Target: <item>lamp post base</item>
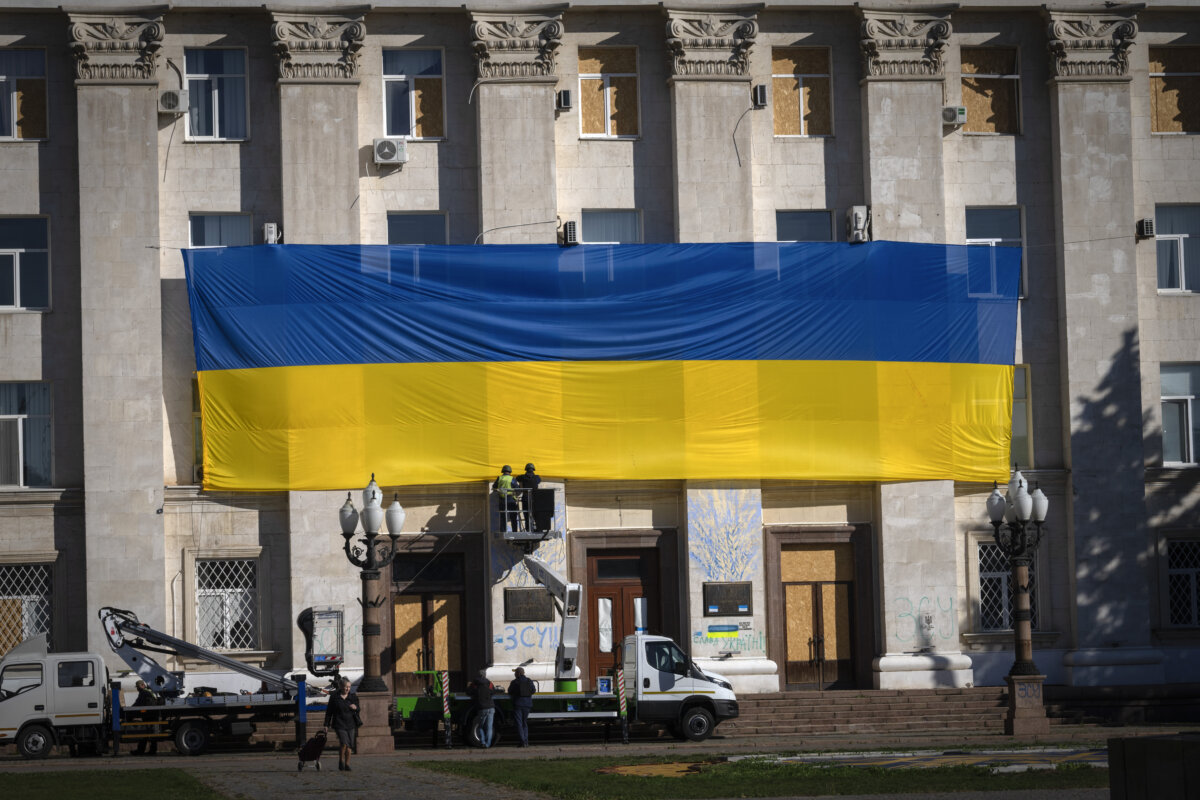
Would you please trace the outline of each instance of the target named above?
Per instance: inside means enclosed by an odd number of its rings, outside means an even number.
[[[394,740],[388,721],[392,695],[388,692],[363,692],[358,693],[361,707],[360,712],[364,724],[358,729],[357,740],[357,754],[385,754],[394,752],[395,747]]]
[[[1005,735],[1016,736],[1049,734],[1050,722],[1046,716],[1043,698],[1044,675],[1010,675],[1005,678],[1008,688],[1008,709],[1005,721]]]

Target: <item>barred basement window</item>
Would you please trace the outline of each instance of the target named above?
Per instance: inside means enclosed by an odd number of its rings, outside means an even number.
[[[1013,593],[1012,572],[1009,560],[1000,547],[993,543],[980,542],[978,546],[979,582],[979,630],[984,631],[1001,631],[1013,629]],[[1029,568],[1029,589],[1033,630],[1038,629],[1038,616],[1036,582],[1036,558]]]
[[[45,633],[50,644],[52,619],[52,569],[50,564],[13,564],[0,566],[0,656],[30,637]]]
[[[1192,540],[1175,540],[1167,543],[1169,615],[1169,622],[1171,626],[1188,627],[1200,626],[1200,614],[1198,584],[1200,580],[1200,541]]]
[[[257,562],[252,559],[196,560],[196,609],[199,644],[203,647],[221,650],[243,650],[258,649],[258,633]]]

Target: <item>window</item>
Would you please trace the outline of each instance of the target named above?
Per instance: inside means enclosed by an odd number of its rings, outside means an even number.
[[[191,214],[189,219],[191,247],[246,246],[252,245],[251,216],[243,214]]]
[[[47,309],[50,304],[48,222],[46,218],[31,217],[27,218],[7,217],[0,219],[0,309]]]
[[[1196,446],[1200,443],[1200,421],[1198,417],[1197,396],[1200,392],[1200,364],[1174,364],[1162,363],[1160,369],[1163,456],[1164,464],[1197,464]]]
[[[996,247],[1012,247],[1021,248],[1023,244],[1023,230],[1021,209],[1017,207],[999,208],[966,208],[966,244]],[[991,257],[982,260],[970,259],[968,269],[968,290],[971,296],[981,296],[998,295],[998,289],[995,260]],[[1024,258],[1023,252],[1019,293],[1021,297],[1025,297],[1024,282]]]
[[[199,642],[202,647],[224,650],[239,650],[256,649],[258,642],[257,579],[257,561],[253,559],[224,559],[196,560],[196,620]]]
[[[0,656],[23,641],[39,634],[46,634],[49,644],[51,637],[52,609],[52,572],[50,564],[0,564]]]
[[[189,94],[188,131],[190,138],[212,140],[239,140],[247,137],[247,104],[245,52],[239,49],[186,49],[185,54],[186,80]]]
[[[1200,592],[1197,585],[1200,580],[1200,541],[1179,539],[1167,541],[1167,585],[1169,620],[1170,626],[1193,627],[1200,626]]]
[[[440,213],[389,213],[387,218],[388,230],[388,243],[394,245],[447,245],[446,214]]]
[[[42,50],[0,49],[0,139],[43,139],[47,137],[47,94],[45,56]]]
[[[94,685],[95,679],[92,661],[71,661],[58,663],[57,685],[62,688],[77,687],[89,687]]]
[[[51,486],[51,395],[49,383],[0,383],[0,486]]]
[[[0,702],[32,690],[42,685],[43,681],[43,672],[41,664],[18,663],[7,666],[0,675]]]
[[[1019,80],[1017,64],[1017,50],[1012,48],[961,48],[962,94],[963,104],[967,109],[967,120],[962,130],[967,133],[1000,134],[1016,134],[1020,132],[1019,99]]]
[[[647,660],[650,666],[664,673],[672,673],[687,672],[688,659],[674,642],[648,642],[645,644]]]
[[[979,541],[978,546],[979,595],[979,627],[981,631],[994,631],[1013,630],[1013,593],[1012,572],[1009,560],[1000,547],[993,542]],[[1036,587],[1036,557],[1030,565],[1028,585],[1031,605],[1032,629],[1038,630],[1037,592]]]
[[[1157,260],[1157,284],[1160,291],[1200,292],[1200,206],[1170,205],[1158,205],[1155,210],[1155,221]]]
[[[604,137],[636,136],[639,132],[638,80],[637,73],[637,50],[632,47],[580,47],[579,52],[581,134],[585,136]]]
[[[623,244],[638,243],[642,242],[640,219],[638,210],[583,210],[581,214],[581,242],[591,244]]]
[[[1150,92],[1152,133],[1200,133],[1200,47],[1149,47]]]
[[[832,134],[832,103],[830,57],[828,48],[797,47],[797,48],[772,48],[772,83],[774,130],[775,136],[819,136]]]
[[[405,50],[383,50],[385,106],[385,135],[418,139],[436,139],[445,137],[442,53],[437,50]]]
[[[816,211],[776,211],[777,241],[820,242],[834,241],[832,212],[827,210]]]
[[[1029,366],[1016,365],[1014,369],[1014,385],[1012,419],[1012,434],[1009,463],[1015,463],[1028,468],[1034,467],[1031,418],[1032,417],[1029,386]]]

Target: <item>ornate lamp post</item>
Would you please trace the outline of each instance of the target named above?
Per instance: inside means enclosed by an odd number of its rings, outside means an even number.
[[[381,672],[382,633],[379,614],[388,597],[380,591],[382,570],[391,564],[405,516],[397,496],[385,512],[383,508],[381,491],[373,475],[363,491],[363,508],[361,515],[354,507],[349,493],[339,513],[345,553],[350,562],[361,571],[362,593],[364,674],[357,691],[362,705],[360,711],[364,724],[359,733],[359,752],[390,752],[393,747],[387,716],[390,694]],[[386,521],[388,541],[380,541],[380,527]],[[356,539],[356,531],[361,518],[363,535]]]
[[[1015,640],[1015,661],[1005,679],[1009,686],[1009,698],[1006,733],[1013,735],[1049,733],[1049,721],[1045,715],[1042,691],[1045,676],[1040,673],[1033,660],[1031,607],[1029,591],[1029,568],[1041,537],[1049,503],[1043,492],[1035,486],[1033,492],[1029,492],[1026,480],[1019,470],[1015,470],[1004,496],[995,485],[987,501],[987,512],[993,529],[996,544],[1009,558],[1012,573],[1013,625]]]

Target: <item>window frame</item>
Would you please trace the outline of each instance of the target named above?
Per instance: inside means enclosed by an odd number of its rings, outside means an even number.
[[[577,50],[577,56],[579,50],[633,50],[635,71],[631,73],[585,73],[581,71],[577,77],[577,90],[581,105],[583,94],[583,80],[601,80],[603,88],[605,133],[589,133],[584,131],[584,115],[581,107],[579,116],[579,138],[584,139],[613,140],[634,140],[640,138],[642,134],[641,87],[640,74],[640,48],[635,45],[580,45]],[[612,133],[612,113],[611,78],[633,78],[635,82],[635,105],[637,113],[637,130],[633,133]]]
[[[1156,117],[1154,110],[1154,93],[1153,78],[1187,77],[1200,78],[1200,71],[1190,72],[1153,72],[1148,67],[1147,84],[1147,94],[1149,102],[1150,131],[1152,135],[1182,136],[1193,135],[1200,135],[1200,130],[1165,131],[1155,129]],[[1152,62],[1155,50],[1182,49],[1189,49],[1194,51],[1196,55],[1200,58],[1200,46],[1190,45],[1170,44],[1172,45],[1147,45],[1147,52],[1148,61]],[[1195,98],[1195,100],[1200,101],[1200,97]]]
[[[1162,390],[1162,373],[1163,367],[1181,366],[1200,371],[1200,365],[1187,362],[1161,362],[1159,367],[1160,389],[1159,419],[1160,429],[1164,428],[1162,407],[1169,403],[1182,404],[1184,411],[1184,421],[1183,440],[1185,461],[1167,461],[1166,454],[1165,431],[1163,433],[1164,441],[1162,442],[1163,466],[1174,468],[1194,468],[1200,466],[1196,449],[1200,443],[1195,440],[1196,415],[1200,410],[1197,406],[1197,395],[1165,395]]]
[[[776,229],[776,242],[837,242],[837,230],[834,209],[776,209],[775,213]],[[826,214],[829,224],[828,239],[784,239],[780,238],[779,230],[780,214]]]
[[[31,248],[11,247],[0,244],[0,256],[13,256],[13,287],[14,301],[13,305],[0,305],[0,314],[13,313],[45,313],[53,310],[53,276],[51,246],[52,237],[49,217],[44,215],[1,215],[3,219],[41,220],[45,226],[46,248]],[[47,305],[43,306],[26,306],[19,303],[21,296],[21,287],[20,278],[22,253],[45,253],[46,262]]]
[[[12,413],[0,412],[0,421],[15,420],[17,424],[17,456],[20,482],[15,484],[0,484],[0,488],[14,489],[51,488],[54,484],[54,396],[52,383],[46,381],[0,381],[0,385],[43,385],[49,388],[49,410],[47,414]],[[50,457],[48,466],[49,480],[45,485],[38,484],[32,485],[28,484],[27,466],[25,458],[25,426],[28,419],[47,420],[49,427],[49,441],[48,446]]]
[[[796,140],[830,138],[836,134],[834,77],[832,67],[832,48],[825,45],[808,45],[799,44],[773,47],[770,54],[772,70],[770,75],[772,123],[772,133],[775,138]],[[808,133],[803,111],[803,98],[804,78],[823,78],[829,82],[829,133]],[[801,130],[800,134],[779,133],[776,124],[777,109],[775,102],[775,80],[788,78],[796,78],[799,83],[796,92]],[[775,50],[802,50],[823,50],[828,73],[774,73]]]
[[[413,210],[390,210],[386,212],[387,234],[387,244],[401,246],[443,246],[449,244],[449,216],[447,212],[442,210],[431,210],[427,211]],[[400,243],[391,241],[391,221],[392,217],[413,217],[440,218],[443,235],[443,240],[439,243],[422,242],[418,243]]]
[[[54,551],[40,553],[25,553],[0,556],[0,570],[13,569],[31,570],[37,567],[44,571],[44,579],[46,586],[46,594],[42,595],[8,593],[2,594],[3,599],[22,600],[22,637],[18,644],[32,636],[44,634],[49,645],[53,648],[55,630],[58,626],[55,587],[55,569],[58,553]],[[48,607],[45,630],[32,632],[26,637],[24,624],[26,617],[25,603],[40,600],[45,602]],[[0,650],[0,659],[4,656],[7,650]]]
[[[1015,242],[1021,250],[1020,277],[1018,284],[1018,300],[1026,299],[1028,295],[1026,283],[1027,264],[1026,255],[1026,223],[1023,205],[987,205],[983,206],[964,206],[964,221],[965,245],[971,245],[997,247],[1005,243]],[[1020,240],[990,237],[971,238],[966,231],[969,211],[1015,211],[1020,232]],[[978,293],[968,292],[970,297],[998,297],[996,290],[997,283],[993,258],[991,269],[991,293]]]
[[[212,81],[211,97],[212,103],[212,135],[193,134],[191,122],[191,101],[184,117],[185,141],[196,142],[242,142],[250,140],[250,108],[249,59],[247,47],[185,47],[184,52],[184,87],[191,93],[190,85],[192,80],[205,80]],[[220,92],[216,78],[232,78],[240,75],[243,85],[244,109],[244,129],[241,136],[225,137],[219,135],[220,125]],[[201,73],[193,74],[188,72],[186,54],[190,51],[238,51],[242,53],[244,70],[240,73]]]
[[[386,67],[381,67],[381,84],[383,117],[382,122],[382,136],[389,138],[402,138],[408,141],[423,142],[436,142],[448,140],[448,127],[446,91],[446,61],[444,48],[436,47],[383,47],[381,54],[381,63],[384,59],[382,53],[403,51],[420,52],[438,52],[440,70],[438,75],[417,75],[391,74],[386,72]],[[418,124],[416,103],[415,80],[420,79],[436,79],[441,82],[441,111],[442,133],[438,136],[418,136],[414,134]],[[408,134],[387,132],[389,117],[388,87],[390,83],[405,83],[407,87],[409,130]]]
[[[262,546],[232,546],[219,548],[188,547],[183,550],[183,588],[184,612],[183,616],[184,640],[200,643],[198,619],[199,606],[197,589],[198,561],[224,560],[254,560],[256,569],[255,608],[257,625],[256,636],[257,649],[220,650],[225,656],[262,665],[271,652],[269,620],[264,614],[264,609],[269,608],[268,595],[271,586],[270,559],[266,557]]]
[[[970,78],[981,80],[1007,80],[1015,82],[1013,97],[1016,108],[1014,112],[1015,131],[978,131],[970,130],[964,125],[961,133],[966,136],[1020,136],[1023,132],[1023,105],[1021,101],[1021,50],[1020,46],[998,45],[965,45],[960,47],[959,55],[960,59],[960,93],[964,82]],[[1003,50],[1012,52],[1015,72],[1010,74],[986,73],[967,73],[962,71],[962,50]],[[968,122],[971,116],[968,109]]]
[[[1160,627],[1165,630],[1195,633],[1200,631],[1200,568],[1181,570],[1172,570],[1170,566],[1170,549],[1173,544],[1200,542],[1200,533],[1190,530],[1173,530],[1161,532],[1159,540],[1160,608],[1159,619]],[[1171,606],[1170,577],[1177,574],[1191,574],[1191,620],[1187,623],[1172,623]]]
[[[1187,267],[1185,252],[1184,241],[1193,237],[1190,233],[1174,233],[1162,234],[1158,233],[1158,225],[1159,209],[1167,207],[1175,208],[1184,207],[1193,209],[1196,216],[1200,219],[1200,205],[1184,203],[1163,203],[1155,205],[1155,259],[1156,289],[1159,294],[1166,295],[1187,295],[1200,294],[1200,286],[1192,288],[1187,285]],[[1158,241],[1171,241],[1176,252],[1179,278],[1179,285],[1175,287],[1164,287],[1158,284]]]
[[[209,212],[188,212],[188,240],[190,249],[212,249],[222,247],[254,245],[254,231],[253,214],[244,212]],[[193,239],[193,220],[200,217],[231,218],[244,218],[249,221],[248,240],[245,244],[236,244],[196,245]]]
[[[997,547],[992,532],[973,531],[968,539],[969,569],[974,599],[972,610],[972,630],[974,635],[1011,635],[1013,631],[1012,574],[1011,567],[1004,573],[983,572],[980,557],[982,548],[988,546]],[[994,576],[1003,578],[1003,618],[1010,626],[1005,628],[983,628],[983,578]],[[1032,619],[1031,632],[1036,635],[1047,633],[1041,601],[1042,582],[1038,577],[1038,557],[1035,551],[1030,567],[1030,580],[1032,587],[1030,594]]]
[[[579,244],[606,245],[635,244],[644,244],[643,219],[641,209],[611,208],[603,209],[597,208],[580,209]],[[636,222],[637,234],[637,241],[631,242],[605,241],[594,241],[583,238],[586,228],[583,222],[584,216],[591,213],[624,213],[631,214]]]
[[[43,142],[49,140],[51,127],[49,98],[48,67],[45,48],[37,47],[2,47],[0,52],[9,51],[40,52],[42,57],[42,74],[38,76],[12,76],[0,75],[0,103],[8,103],[12,123],[10,131],[0,131],[0,142]],[[18,93],[17,80],[40,80],[42,85],[42,99],[45,118],[45,135],[37,137],[17,136],[17,101]],[[5,91],[4,87],[11,83],[10,91]]]

